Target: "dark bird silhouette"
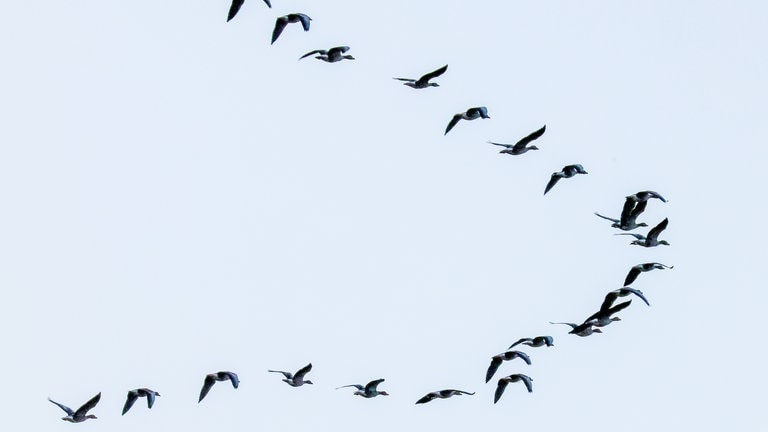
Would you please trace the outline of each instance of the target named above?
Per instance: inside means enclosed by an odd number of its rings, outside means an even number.
[[[647,224],[643,223],[637,223],[636,220],[639,215],[644,211],[647,205],[647,201],[636,202],[628,197],[625,202],[620,218],[619,220],[607,217],[595,212],[598,217],[609,220],[613,222],[612,227],[627,231],[632,230],[638,227],[647,227]]]
[[[271,45],[275,42],[288,24],[300,22],[305,31],[309,31],[311,18],[305,14],[299,13],[293,13],[277,18],[276,21],[272,36]]]
[[[397,80],[406,81],[402,84],[411,87],[415,89],[421,89],[426,88],[432,86],[437,87],[440,85],[436,83],[429,82],[430,80],[440,76],[447,71],[448,64],[432,72],[428,73],[424,75],[418,79],[402,78],[393,78]]]
[[[486,383],[490,381],[500,366],[504,361],[512,360],[516,358],[520,358],[529,365],[532,363],[528,355],[523,352],[519,351],[507,351],[507,352],[496,355],[491,358],[491,362],[486,374]]]
[[[647,272],[656,269],[660,270],[667,269],[671,269],[675,266],[667,266],[663,264],[655,262],[648,263],[638,264],[632,267],[626,277],[624,282],[624,286],[627,286],[634,282],[640,273]]]
[[[216,373],[212,373],[205,376],[204,383],[201,389],[199,397],[198,403],[202,401],[206,396],[215,383],[218,382],[230,380],[234,388],[237,389],[240,381],[238,377],[235,373],[227,371],[221,371]]]
[[[385,379],[378,379],[368,383],[368,384],[364,386],[359,384],[354,384],[341,386],[337,388],[337,390],[343,388],[354,387],[358,390],[352,394],[361,396],[365,398],[372,398],[381,395],[386,396],[390,395],[385,391],[378,391],[377,386],[381,383],[385,381]]]
[[[588,174],[580,164],[566,165],[561,171],[553,173],[545,189],[544,194],[545,194],[554,187],[557,182],[562,178],[569,178],[573,177],[577,174]]]
[[[147,402],[148,408],[151,409],[155,401],[156,396],[160,397],[160,394],[152,390],[145,388],[141,388],[137,389],[128,391],[127,398],[122,411],[122,415],[126,414],[134,404],[139,397],[147,397]]]
[[[342,55],[345,53],[351,48],[347,46],[340,46],[338,47],[334,47],[327,50],[314,50],[307,53],[300,57],[299,60],[315,54],[320,54],[314,58],[330,63],[338,62],[345,59],[352,60],[356,59],[350,55]]]
[[[649,306],[651,306],[647,299],[640,290],[628,287],[625,287],[608,292],[606,295],[600,309],[603,310],[610,308],[618,297],[625,297],[630,295],[634,295],[638,297]]]
[[[49,398],[48,400],[59,407],[67,413],[67,416],[61,418],[62,420],[74,423],[79,423],[89,419],[97,419],[96,415],[88,414],[86,413],[97,405],[101,397],[101,393],[99,393],[92,398],[75,411],[74,411],[68,407]]]
[[[588,323],[596,327],[603,327],[608,325],[615,321],[620,321],[620,317],[611,317],[615,314],[629,306],[631,303],[631,299],[615,306],[611,306],[605,300],[600,310],[589,317],[583,323]]]
[[[507,144],[497,143],[489,141],[490,144],[505,147],[500,153],[504,153],[512,155],[519,155],[525,153],[530,150],[539,150],[537,146],[533,145],[527,147],[528,144],[542,136],[545,133],[546,125],[524,137],[514,144]]]
[[[244,0],[233,0],[229,10],[228,15],[227,22],[228,22],[234,18],[237,14],[241,7],[244,3]],[[267,5],[267,6],[271,8],[271,5],[270,0],[264,0],[264,1]]]
[[[290,372],[274,370],[268,370],[268,372],[280,373],[284,375],[285,379],[281,380],[293,387],[297,387],[301,386],[305,384],[314,384],[309,380],[304,380],[304,376],[311,371],[312,367],[311,362],[309,364],[295,372],[295,374]]]
[[[423,404],[431,401],[438,398],[443,399],[458,395],[473,395],[476,393],[452,389],[447,389],[438,391],[431,392],[419,399],[415,404]]]
[[[494,398],[494,404],[497,403],[503,394],[507,386],[511,383],[515,382],[522,381],[530,394],[532,391],[532,379],[526,375],[522,374],[515,374],[499,379],[495,393]]]
[[[447,126],[444,135],[445,135],[461,120],[474,120],[480,118],[487,119],[491,118],[490,117],[487,112],[487,107],[476,107],[470,108],[465,112],[455,114]]]
[[[565,322],[550,322],[550,324],[564,324],[569,326],[573,329],[568,334],[574,334],[581,337],[591,336],[594,333],[603,333],[600,329],[594,327],[594,322],[587,322],[580,324],[571,323]]]
[[[649,199],[654,198],[658,199],[665,203],[668,201],[658,193],[653,191],[641,191],[626,197],[628,199],[632,200],[636,202],[647,202]]]
[[[532,347],[540,347],[545,345],[548,347],[554,346],[552,336],[538,336],[533,338],[522,338],[517,341],[511,345],[508,349],[512,349],[515,345],[522,344]]]
[[[629,235],[633,236],[637,239],[631,242],[632,245],[637,245],[645,247],[654,247],[660,245],[670,245],[666,240],[658,240],[658,237],[663,230],[667,228],[668,222],[668,218],[666,218],[656,226],[649,231],[647,237],[639,234],[631,233],[619,233],[614,235]]]

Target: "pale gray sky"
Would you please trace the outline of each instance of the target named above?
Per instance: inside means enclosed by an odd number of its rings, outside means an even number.
[[[225,22],[230,0],[37,1],[0,5],[0,94],[0,271],[4,383],[0,411],[11,430],[212,430],[439,430],[521,428],[586,430],[604,424],[621,431],[692,429],[700,431],[751,430],[764,421],[762,388],[766,387],[763,310],[768,297],[762,285],[766,126],[768,6],[759,1],[384,1],[378,2],[273,0],[273,8],[248,0],[232,23]],[[618,288],[631,265],[656,260],[676,267],[641,275],[633,285],[649,297],[651,308],[636,300],[603,335],[582,339],[547,321],[580,321],[597,309],[607,291]],[[641,220],[653,224],[669,216],[668,247],[639,249],[591,213],[619,214],[625,195],[647,189],[661,191],[671,202],[652,201]],[[519,337],[553,334],[555,348],[526,349],[534,364],[504,363],[496,376],[525,372],[534,379],[534,394],[513,383],[496,406],[492,402],[495,381],[483,383],[489,360]],[[98,419],[76,426],[58,420],[64,413],[45,400],[50,397],[75,408],[101,390]],[[546,123],[538,151],[515,157],[503,155],[485,141],[513,142]],[[309,50],[348,44],[357,60],[333,64],[297,58]],[[292,24],[272,47],[269,42],[276,16],[302,11],[314,19],[308,34]],[[141,400],[126,417],[119,416],[127,389],[147,386],[163,394],[150,412]],[[199,406],[196,399],[205,374],[222,369],[240,374],[240,389],[219,383]],[[390,78],[415,77],[448,63],[439,88],[415,91]],[[290,388],[267,368],[294,370],[311,361],[313,386]],[[365,400],[335,386],[377,379],[392,396]],[[477,105],[487,105],[492,119],[462,122],[444,138],[443,129],[453,114]],[[561,181],[545,198],[541,195],[550,174],[568,164],[581,162],[590,174]],[[458,388],[478,393],[414,407],[418,397],[441,388]]]

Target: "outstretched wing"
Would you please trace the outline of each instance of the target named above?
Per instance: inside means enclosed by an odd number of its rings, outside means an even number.
[[[365,387],[363,385],[357,384],[350,384],[352,385],[347,385],[341,386],[336,388],[336,390],[343,388],[354,387],[358,390],[363,391]]]
[[[48,399],[48,400],[56,405],[66,412],[67,414],[71,416],[75,414],[73,410],[68,407],[49,398]]]
[[[208,393],[212,387],[215,383],[215,379],[211,376],[207,375],[204,380],[204,383],[200,391],[198,403],[201,402]]]
[[[647,238],[650,239],[656,240],[662,231],[667,228],[668,222],[668,218],[665,218],[665,219],[652,229],[649,232]]]
[[[102,393],[99,393],[96,395],[87,402],[80,407],[74,414],[75,417],[85,416],[89,410],[95,407],[99,401]]]
[[[616,223],[620,223],[620,220],[611,218],[600,214],[596,212],[594,214],[599,217],[613,222]]]
[[[485,382],[488,383],[503,362],[503,359],[499,357],[495,356],[493,356],[491,362],[486,373],[486,378]]]
[[[494,396],[494,403],[497,403],[499,399],[500,399],[509,383],[510,382],[506,379],[502,378],[498,382],[496,390]]]
[[[306,374],[311,371],[312,367],[312,366],[311,362],[309,364],[299,370],[295,373],[294,378],[296,380],[301,380],[304,376]]]
[[[135,391],[129,391],[127,395],[127,398],[122,411],[122,415],[123,415],[128,412],[138,398],[139,397],[137,392]]]
[[[264,0],[264,1],[270,9],[272,6],[270,2],[270,0]]]
[[[519,344],[526,342],[530,342],[534,341],[530,338],[522,338],[520,339],[511,345],[510,346],[508,349],[510,349]]]
[[[363,390],[367,393],[372,393],[377,391],[377,387],[380,383],[385,381],[385,379],[378,379],[368,383]]]
[[[416,403],[417,404],[421,404],[429,402],[435,398],[437,398],[436,397],[435,393],[428,393],[428,394],[419,399]]]
[[[545,188],[544,195],[554,187],[561,177],[561,176],[560,172],[556,172],[554,173],[553,173],[550,179]]]
[[[525,385],[529,393],[533,392],[532,391],[532,379],[526,375],[522,374],[517,374],[523,382]]]
[[[432,72],[426,74],[421,77],[418,81],[419,84],[425,84],[430,80],[439,76],[446,72],[447,70],[448,65],[446,65]]]
[[[444,134],[445,135],[457,124],[462,117],[462,114],[457,114],[452,117],[452,118],[446,128]]]
[[[514,146],[509,144],[497,143],[489,141],[488,142],[488,143],[499,146],[502,146],[508,149],[513,148]]]
[[[304,30],[305,31],[309,31],[311,18],[308,16],[304,14],[299,13],[297,15],[301,23]]]
[[[531,133],[517,142],[514,147],[518,149],[521,149],[527,146],[526,145],[542,136],[544,133],[546,128],[546,124],[538,130]]]
[[[650,303],[641,291],[636,289],[624,287],[619,290],[620,291],[631,293],[635,295],[640,298],[650,307]]]
[[[276,22],[273,31],[271,43],[272,45],[276,41],[281,34],[288,23],[288,20],[284,17],[280,17],[276,19]]]
[[[268,370],[268,372],[279,373],[283,374],[287,379],[291,379],[293,378],[293,374],[290,372],[274,370]]]
[[[228,22],[234,18],[240,9],[244,2],[244,0],[233,0],[230,7],[228,14],[227,22]]]
[[[626,277],[624,282],[624,286],[627,286],[634,282],[641,272],[641,269],[637,266],[633,266],[628,273]]]
[[[324,55],[328,54],[328,51],[324,50],[314,50],[305,54],[299,58],[299,60],[315,54],[320,54]]]

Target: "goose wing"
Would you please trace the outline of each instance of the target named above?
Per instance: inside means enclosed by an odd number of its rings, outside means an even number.
[[[394,79],[407,82],[416,82],[416,80],[415,79],[405,78],[392,78]]]
[[[550,179],[545,188],[544,195],[551,190],[560,179],[562,176],[562,172],[556,172],[552,174]]]
[[[522,374],[517,374],[518,377],[522,380],[525,385],[525,386],[529,393],[533,392],[532,391],[532,379],[526,375]]]
[[[421,398],[415,403],[418,404],[423,404],[431,401],[437,397],[437,394],[434,392],[430,392]]]
[[[299,60],[315,54],[328,55],[329,51],[323,50],[314,50],[305,54],[299,58]]]
[[[626,277],[624,282],[624,286],[627,286],[633,283],[642,271],[641,268],[642,268],[642,264],[634,266],[633,266],[628,273]]]
[[[349,384],[351,385],[347,385],[341,386],[336,388],[336,390],[343,388],[354,387],[358,390],[362,391],[366,388],[362,385],[358,384]]]
[[[459,114],[455,114],[450,121],[445,130],[444,135],[445,135],[462,119],[462,115],[461,113]]]
[[[514,145],[500,143],[496,143],[494,142],[488,141],[488,143],[495,145],[504,147],[508,149],[514,148]]]
[[[607,293],[605,297],[603,302],[600,307],[600,312],[597,313],[607,311],[612,306],[615,301],[619,296],[619,291],[612,291]],[[584,321],[589,321],[594,318],[594,315]]]
[[[139,396],[137,391],[133,390],[129,391],[128,390],[127,398],[122,411],[122,415],[126,414],[134,404],[138,398]]]
[[[214,377],[210,375],[206,375],[203,386],[202,387],[200,392],[199,397],[198,403],[201,402],[208,393],[216,381]]]
[[[494,396],[494,403],[497,403],[499,399],[500,399],[509,383],[509,381],[507,378],[503,378],[498,381]]]
[[[622,226],[626,226],[630,216],[636,204],[635,201],[628,197],[627,197],[624,204],[621,214],[620,219],[620,223]]]
[[[385,381],[385,379],[378,379],[368,383],[363,390],[367,393],[373,393],[377,391],[377,387],[380,383]]]
[[[312,364],[310,362],[309,364],[297,371],[294,375],[294,379],[297,380],[302,380],[304,376],[305,375],[309,372],[310,372],[312,368]]]
[[[526,145],[542,136],[547,128],[545,124],[543,127],[531,133],[518,141],[514,146],[515,149],[521,149],[526,147]]]
[[[264,1],[269,8],[273,7],[272,6],[270,0],[264,0]]]
[[[511,345],[510,345],[508,349],[510,349],[519,344],[526,342],[533,342],[533,339],[529,338],[522,338],[520,339]]]
[[[667,227],[668,223],[668,218],[666,218],[656,226],[649,231],[647,238],[650,240],[657,240],[661,232]]]
[[[500,366],[503,362],[503,359],[499,356],[496,356],[492,357],[491,362],[487,370],[485,382],[489,382]]]
[[[511,351],[512,358],[517,357],[521,358],[526,364],[531,365],[531,361],[529,356],[525,353],[521,351]]]
[[[631,211],[626,220],[626,223],[629,224],[636,221],[637,217],[644,212],[647,206],[647,201],[641,201],[634,205],[634,207]]]
[[[329,49],[328,51],[328,55],[330,56],[335,55],[346,53],[350,48],[349,46],[337,46],[339,47],[334,47]]]
[[[48,399],[48,400],[56,405],[66,412],[69,416],[73,416],[75,413],[72,409],[68,407],[49,398]]]
[[[305,31],[309,31],[311,18],[308,16],[302,13],[297,13],[299,14],[295,14],[295,15],[301,23],[304,30]]]
[[[548,322],[551,324],[562,324],[567,325],[574,329],[578,327],[578,325],[574,323],[562,322]]]
[[[234,388],[237,389],[239,385],[239,379],[237,375],[235,373],[227,371],[222,371],[218,373],[220,378],[222,378],[227,377],[224,379],[229,379],[231,382]]]
[[[650,303],[641,291],[633,288],[624,287],[624,288],[619,289],[618,291],[622,293],[630,293],[635,295],[645,302],[650,307]],[[624,294],[627,295],[629,294]]]
[[[293,373],[284,371],[274,370],[268,370],[268,372],[276,373],[280,373],[284,375],[286,379],[293,379],[294,377]]]
[[[244,0],[233,0],[230,7],[228,14],[227,22],[228,22],[234,18],[240,9],[244,2]]]
[[[614,219],[600,214],[596,212],[594,214],[599,217],[613,222],[616,223],[620,223],[620,220],[618,219]]]
[[[281,17],[277,17],[275,25],[273,31],[271,43],[272,45],[276,41],[281,34],[288,23],[288,18],[285,16]]]
[[[432,79],[437,77],[441,75],[447,71],[447,69],[448,65],[445,65],[445,66],[424,75],[417,80],[418,84],[425,85]]]
[[[100,392],[80,407],[74,414],[75,417],[85,416],[89,410],[95,407],[99,401],[101,396]]]
[[[646,237],[640,234],[634,233],[617,233],[613,235],[627,235],[635,237],[638,240],[642,241],[646,240]]]
[[[150,390],[145,392],[145,396],[147,397],[147,404],[149,409],[150,409],[154,406],[156,396],[160,395],[156,392]]]

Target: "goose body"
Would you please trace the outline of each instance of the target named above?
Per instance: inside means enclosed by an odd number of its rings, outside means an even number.
[[[155,397],[159,397],[160,394],[152,390],[145,388],[141,388],[137,389],[128,391],[127,398],[122,411],[122,415],[125,415],[131,408],[139,397],[147,397],[147,402],[148,408],[151,409],[155,401]]]
[[[285,378],[281,380],[293,387],[297,387],[301,386],[305,384],[314,384],[309,380],[304,380],[304,376],[313,369],[311,363],[293,373],[284,371],[272,370],[268,370],[268,372],[279,373],[283,374]]]
[[[372,398],[380,395],[385,396],[390,395],[385,391],[378,391],[377,387],[380,383],[385,381],[385,379],[378,379],[370,382],[365,386],[358,384],[345,385],[337,388],[337,390],[342,388],[353,387],[357,389],[353,394],[366,398]]]
[[[573,177],[577,174],[588,174],[584,169],[582,165],[578,164],[574,164],[565,166],[561,171],[555,172],[552,174],[550,179],[545,188],[544,194],[550,191],[561,178],[569,178]]]
[[[658,237],[663,230],[668,226],[668,218],[665,219],[649,231],[647,237],[640,234],[630,233],[620,233],[614,235],[630,235],[634,236],[637,240],[631,242],[632,245],[637,245],[645,247],[654,247],[660,245],[670,245],[666,240],[658,240]]]
[[[590,321],[580,324],[571,323],[565,322],[550,322],[550,324],[562,324],[570,326],[572,329],[568,334],[574,334],[581,337],[586,337],[591,335],[594,333],[603,333],[600,329],[594,327],[594,321]]]
[[[234,373],[229,371],[221,371],[216,373],[212,373],[205,376],[204,383],[200,391],[198,403],[202,401],[216,382],[220,382],[229,380],[232,384],[233,388],[237,389],[239,385],[239,380],[238,375]]]
[[[327,50],[314,50],[307,53],[300,57],[299,60],[315,54],[319,54],[315,58],[326,62],[331,63],[337,62],[345,59],[350,60],[356,59],[350,55],[343,55],[351,48],[347,46],[340,46],[338,47],[334,47]]]
[[[79,423],[89,419],[97,419],[96,415],[88,414],[86,413],[97,405],[101,396],[100,392],[75,411],[68,407],[49,398],[47,399],[67,413],[67,416],[61,418],[62,420],[74,423]]]
[[[447,71],[448,64],[432,72],[426,74],[422,76],[418,79],[404,78],[393,78],[397,80],[404,81],[403,85],[411,87],[415,89],[421,89],[433,86],[438,88],[439,84],[430,82],[430,80],[440,76]]]
[[[275,42],[289,23],[296,23],[300,22],[302,26],[305,31],[309,31],[310,27],[311,18],[303,13],[293,13],[284,16],[278,17],[276,21],[272,36],[271,45]]]
[[[532,347],[538,347],[545,346],[550,347],[554,345],[552,336],[539,336],[532,338],[522,338],[517,341],[511,345],[508,349],[512,349],[515,345],[523,344]]]
[[[476,393],[452,389],[447,389],[438,391],[431,392],[419,399],[415,404],[423,404],[431,401],[435,399],[444,399],[459,395],[473,395]]]
[[[497,403],[503,394],[507,386],[511,383],[522,381],[524,384],[528,392],[531,393],[532,391],[532,379],[526,375],[522,374],[514,374],[503,378],[499,379],[495,393],[494,398],[494,404]]]
[[[477,107],[470,108],[466,111],[462,113],[458,113],[453,116],[446,128],[444,134],[445,135],[461,120],[474,120],[479,118],[488,119],[490,118],[487,111],[487,108],[483,106]]]
[[[491,358],[491,363],[487,371],[486,376],[486,383],[490,381],[500,366],[504,361],[508,361],[517,358],[521,358],[526,364],[530,365],[531,361],[528,355],[523,352],[519,351],[507,351],[507,352],[496,355]]]
[[[651,271],[656,269],[660,270],[667,269],[671,269],[675,266],[668,266],[660,263],[654,262],[648,263],[638,264],[632,267],[628,273],[626,277],[624,282],[624,286],[627,286],[634,282],[640,273]]]
[[[518,155],[523,154],[530,150],[538,150],[538,147],[534,145],[528,147],[528,144],[542,136],[546,129],[546,125],[524,137],[514,144],[507,144],[497,143],[489,141],[490,144],[505,147],[505,148],[499,152],[503,154]]]
[[[588,323],[596,327],[603,327],[608,325],[615,321],[620,321],[620,317],[611,317],[613,315],[629,306],[631,303],[631,299],[615,306],[612,306],[605,301],[598,312],[595,313],[586,319],[584,323]]]

